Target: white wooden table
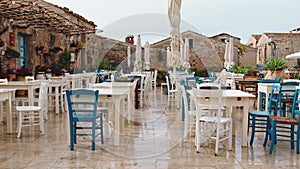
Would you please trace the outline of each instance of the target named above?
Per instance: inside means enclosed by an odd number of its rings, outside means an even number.
[[[107,82],[91,84],[90,87],[90,88],[103,90],[102,89],[104,88],[105,89],[124,89],[129,91],[127,95],[127,100],[128,98],[127,104],[127,108],[128,112],[127,115],[128,121],[128,125],[132,119],[132,114],[134,110],[134,102],[135,90],[136,84],[138,80],[139,79],[135,79],[134,82]]]
[[[17,130],[13,130],[12,121],[12,105],[11,101],[14,96],[15,90],[13,89],[0,89],[0,101],[5,101],[6,103],[7,108],[6,109],[6,113],[7,129],[7,133],[14,133],[12,132]],[[0,118],[3,119],[3,110],[1,110],[1,112],[0,112],[2,117]]]
[[[28,103],[30,106],[34,105],[34,94],[36,89],[39,89],[41,84],[42,80],[36,80],[34,81],[23,82],[19,81],[13,81],[6,83],[0,83],[0,89],[8,89],[23,90],[27,90],[28,92]]]
[[[250,98],[255,97],[255,96],[249,93],[238,90],[224,90],[223,95],[226,99],[225,100],[224,106],[230,106],[231,108],[235,106],[239,106],[237,107],[243,106],[242,128],[242,145],[243,147],[247,147],[248,146],[247,142],[248,118],[248,112],[250,104]],[[191,90],[187,90],[187,92],[192,95],[193,95],[193,91]],[[235,120],[236,120],[235,115],[235,113],[232,114],[232,119]],[[235,131],[235,125],[233,125],[233,131]]]

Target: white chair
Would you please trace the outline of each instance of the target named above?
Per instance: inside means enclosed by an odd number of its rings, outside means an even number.
[[[176,94],[178,94],[178,90],[176,89],[174,89],[174,85],[172,85],[168,76],[165,76],[167,83],[167,89],[168,93],[167,93],[168,95],[167,106],[171,105],[169,103],[172,101],[176,101]]]
[[[156,68],[155,70],[152,74],[151,85],[151,90],[153,86],[154,91],[156,91],[156,84],[157,76],[157,72],[158,72]]]
[[[196,109],[196,141],[197,153],[201,152],[200,151],[200,144],[206,139],[205,137],[216,140],[215,149],[215,156],[219,155],[218,154],[219,144],[221,141],[228,140],[228,150],[232,150],[232,123],[231,112],[227,111],[225,112],[222,110],[227,110],[223,106],[224,98],[222,97],[223,91],[219,89],[215,90],[216,89],[209,90],[201,89],[197,89],[193,88],[193,96],[192,98],[194,102]],[[208,115],[207,108],[211,111]]]
[[[146,102],[148,99],[149,89],[148,91],[149,87],[148,89],[148,83],[152,81],[149,80],[150,77],[148,76],[144,76],[146,77],[141,76],[140,82],[140,86],[139,90],[140,94],[139,101],[140,99],[140,107],[143,107]]]
[[[196,112],[195,110],[188,110],[188,103],[186,90],[184,85],[181,85],[180,88],[181,96],[183,100],[183,104],[182,107],[184,110],[185,117],[184,120],[184,139],[189,133],[191,136],[191,132],[194,132]]]
[[[21,134],[22,127],[27,126],[34,126],[39,125],[40,127],[40,131],[43,135],[44,133],[44,118],[43,120],[44,115],[42,110],[46,100],[47,96],[48,83],[46,83],[42,82],[41,85],[39,95],[39,99],[38,106],[18,106],[17,105],[16,110],[18,113],[17,136],[19,138]]]

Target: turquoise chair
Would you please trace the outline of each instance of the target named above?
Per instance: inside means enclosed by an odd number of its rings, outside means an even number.
[[[293,99],[292,110],[291,114],[287,117],[277,116],[270,116],[268,117],[266,135],[263,146],[266,146],[268,139],[269,141],[268,136],[272,137],[271,138],[271,143],[269,153],[272,154],[274,148],[274,144],[278,143],[278,141],[285,141],[290,142],[291,149],[294,149],[295,145],[294,144],[296,141],[296,153],[299,154],[300,144],[299,146],[300,136],[300,129],[299,131],[300,125],[300,109],[299,111],[300,98],[299,100],[300,89],[296,89]]]
[[[70,133],[70,150],[74,150],[74,144],[76,144],[76,136],[90,136],[92,141],[92,150],[95,150],[95,141],[96,137],[101,136],[101,143],[104,144],[103,129],[103,116],[101,112],[97,112],[98,100],[98,96],[99,90],[79,89],[73,90],[66,90],[66,94],[68,106],[69,117]],[[84,132],[77,132],[77,130],[81,130]]]
[[[280,91],[279,93],[281,106],[280,107],[280,116],[284,116],[285,117],[287,112],[291,112],[291,109],[293,101],[294,93],[296,89],[296,86],[299,86],[299,83],[297,82],[283,82],[281,83],[280,84]],[[290,109],[287,108],[289,107]]]
[[[259,110],[261,111],[265,111],[266,100],[266,96],[265,93],[258,93],[260,96],[261,100],[259,100],[260,104],[260,106]],[[263,79],[259,80],[259,83],[280,83],[281,79],[282,78],[278,77],[274,79]]]
[[[272,89],[269,101],[268,108],[268,112],[264,111],[260,111],[250,110],[248,112],[248,132],[250,127],[251,127],[251,132],[250,145],[252,146],[254,140],[255,132],[266,132],[267,122],[267,118],[271,115],[277,115],[279,102],[279,95],[280,85],[278,84],[274,84],[272,87]]]

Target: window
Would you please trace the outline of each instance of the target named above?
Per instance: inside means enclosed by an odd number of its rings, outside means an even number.
[[[193,47],[193,39],[189,39],[189,48],[192,49]]]
[[[189,48],[192,49],[193,47],[193,39],[188,39],[189,44]],[[184,44],[186,42],[184,41],[188,38],[184,38],[183,41]]]

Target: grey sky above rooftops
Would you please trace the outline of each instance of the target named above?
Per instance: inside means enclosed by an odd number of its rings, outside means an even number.
[[[224,32],[240,38],[242,43],[246,43],[251,34],[261,34],[264,32],[281,32],[286,33],[295,28],[300,26],[300,19],[299,21],[300,12],[299,8],[300,4],[299,0],[244,0],[182,0],[181,13],[182,22],[181,27],[181,32],[189,29],[207,36],[212,36]],[[136,35],[140,33],[143,41],[147,40],[151,43],[169,37],[170,27],[167,14],[168,10],[168,0],[77,0],[45,0],[48,2],[67,8],[93,22],[97,25],[97,29],[103,30],[102,35],[123,41],[126,36],[130,34]]]

